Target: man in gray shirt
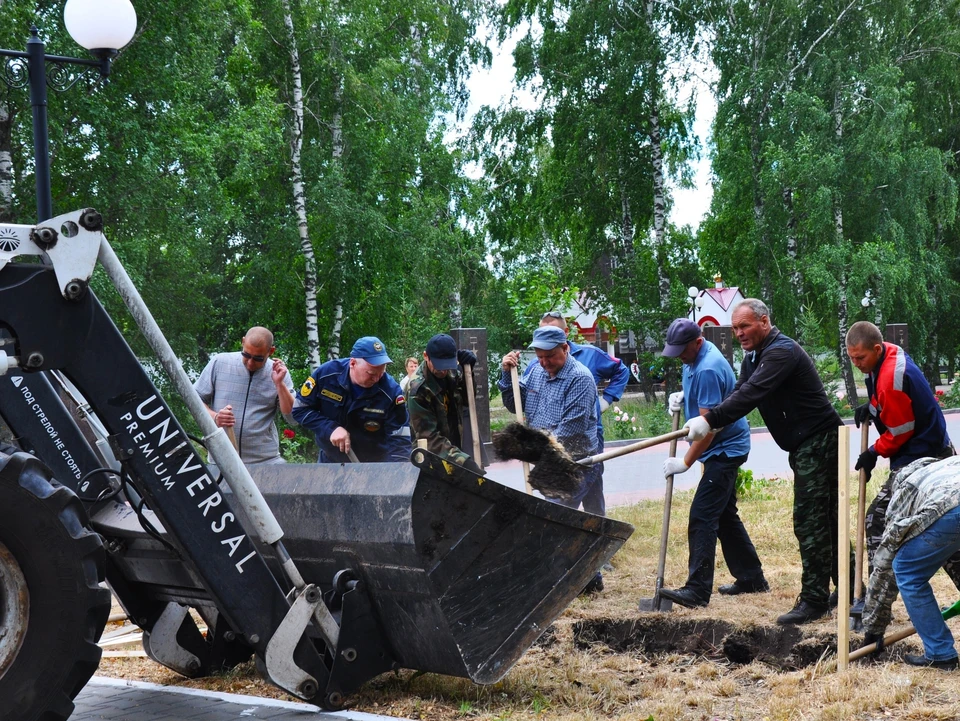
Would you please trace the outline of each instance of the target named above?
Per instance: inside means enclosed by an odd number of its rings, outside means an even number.
[[[194,387],[218,427],[233,429],[240,458],[246,465],[284,463],[279,451],[279,439],[275,419],[277,411],[281,412],[288,424],[297,425],[291,414],[294,398],[292,381],[282,360],[270,358],[275,351],[273,333],[264,327],[253,327],[243,336],[241,352],[219,354],[211,358]]]

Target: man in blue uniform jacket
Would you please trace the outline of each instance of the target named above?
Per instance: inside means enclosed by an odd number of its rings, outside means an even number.
[[[291,415],[303,426],[313,431],[320,450],[318,463],[341,463],[349,461],[349,452],[353,450],[360,462],[401,462],[409,460],[410,446],[409,436],[400,435],[400,429],[409,423],[404,394],[397,382],[385,373],[386,365],[392,362],[379,338],[368,336],[356,341],[348,358],[328,361],[315,370],[299,389]]]

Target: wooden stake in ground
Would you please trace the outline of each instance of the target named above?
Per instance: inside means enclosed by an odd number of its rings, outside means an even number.
[[[838,628],[837,642],[838,656],[838,671],[844,671],[848,668],[849,652],[849,601],[850,593],[849,562],[849,442],[850,438],[849,429],[846,425],[841,425],[838,430],[838,562],[837,582],[838,602],[837,610]]]
[[[479,467],[483,469],[483,464],[481,452],[481,445],[476,405],[474,381],[473,375],[474,365],[468,365],[464,367],[464,375],[466,386],[469,417],[471,425],[474,456],[474,460]],[[515,387],[515,397],[518,397],[518,391]]]
[[[525,426],[525,419],[523,414],[521,394],[520,389],[518,368],[515,366],[511,368],[511,377],[514,399],[517,422]],[[523,472],[525,487],[527,494],[532,494],[532,488],[529,482],[529,474],[530,470],[529,463],[523,461]]]
[[[867,470],[863,467],[859,472],[859,490],[857,510],[856,546],[854,592],[854,598],[861,601],[863,597],[862,579],[864,546],[865,542],[865,502],[867,478]],[[869,442],[869,421],[864,421],[861,426],[861,443],[860,450],[861,454],[867,450]]]

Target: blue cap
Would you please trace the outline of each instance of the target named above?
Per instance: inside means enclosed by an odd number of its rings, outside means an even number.
[[[545,326],[537,328],[534,332],[531,346],[536,349],[545,350],[551,350],[561,344],[567,343],[566,333],[561,329],[555,326]]]
[[[661,354],[662,356],[674,358],[679,356],[690,342],[700,337],[702,333],[701,328],[692,320],[685,318],[679,318],[672,322],[667,331],[666,336],[666,342]]]
[[[368,336],[360,338],[356,341],[350,353],[350,357],[363,359],[372,365],[383,365],[393,362],[388,356],[384,344],[376,337]]]
[[[430,339],[426,346],[426,353],[435,370],[440,371],[447,371],[458,369],[457,350],[456,343],[451,336],[444,334],[437,334]]]

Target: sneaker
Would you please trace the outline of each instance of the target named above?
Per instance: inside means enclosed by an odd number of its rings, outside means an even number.
[[[758,581],[745,582],[737,581],[733,582],[735,583],[722,585],[718,587],[718,592],[724,595],[736,595],[754,593],[763,593],[771,591],[769,585],[765,579],[762,578]]]
[[[597,573],[591,580],[582,590],[579,595],[582,596],[587,596],[596,594],[604,590],[604,585],[602,575]]]
[[[960,663],[957,657],[943,660],[932,660],[927,658],[923,655],[915,655],[905,654],[904,661],[908,664],[913,666],[935,668],[941,670],[957,670]]]
[[[776,621],[777,625],[799,625],[814,621],[828,614],[828,607],[811,604],[804,600],[798,598],[798,601],[792,610],[778,617]]]
[[[708,605],[708,601],[703,599],[692,590],[686,587],[673,590],[669,589],[660,589],[660,596],[670,600],[679,605],[689,608],[704,607]]]

